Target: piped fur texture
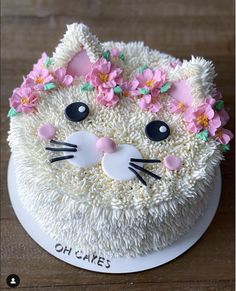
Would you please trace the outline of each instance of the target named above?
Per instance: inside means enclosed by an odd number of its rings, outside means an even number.
[[[119,105],[113,108],[107,108],[96,103],[95,91],[82,92],[81,88],[85,80],[81,76],[73,86],[42,93],[36,112],[28,116],[21,115],[11,118],[9,135],[8,139],[12,152],[16,169],[17,185],[24,206],[38,222],[44,231],[57,241],[72,247],[79,246],[84,253],[94,253],[113,257],[142,255],[165,247],[171,244],[192,227],[203,213],[207,203],[209,191],[213,183],[216,169],[223,157],[215,141],[206,142],[187,132],[183,121],[180,115],[174,115],[168,110],[167,93],[161,97],[163,108],[159,113],[144,112],[138,107],[135,98],[122,97]],[[144,187],[135,179],[124,181],[113,180],[104,174],[100,163],[90,169],[79,169],[65,161],[55,164],[49,164],[50,153],[44,150],[47,143],[37,139],[37,130],[42,123],[52,123],[57,129],[56,139],[65,140],[67,136],[74,132],[85,129],[99,136],[109,136],[119,144],[131,144],[138,148],[144,158],[156,158],[163,160],[165,156],[172,154],[180,157],[184,163],[180,171],[170,171],[161,164],[155,165],[148,165],[147,169],[151,170],[163,178],[156,182],[150,177],[146,177],[148,187]],[[91,62],[95,62],[106,49],[118,48],[126,55],[125,62],[118,61],[123,70],[125,78],[133,78],[144,64],[153,69],[159,68],[167,72],[170,82],[186,79],[190,85],[195,106],[199,104],[213,91],[215,72],[212,62],[193,57],[190,61],[184,60],[182,66],[170,67],[175,58],[144,46],[143,42],[132,42],[127,44],[122,42],[112,42],[100,43],[84,24],[71,24],[53,56],[52,66],[56,68],[66,65],[75,54],[81,50],[81,43],[86,50]],[[146,125],[154,119],[161,119],[169,125],[171,133],[167,140],[157,143],[148,140],[144,131]],[[69,122],[64,115],[64,110],[71,102],[81,101],[89,105],[90,113],[88,118],[79,123]]]

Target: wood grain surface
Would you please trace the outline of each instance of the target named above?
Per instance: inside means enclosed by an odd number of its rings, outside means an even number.
[[[21,279],[19,290],[107,290],[220,290],[234,290],[234,144],[221,166],[223,183],[222,197],[219,208],[211,226],[199,242],[186,253],[177,259],[161,267],[144,272],[124,275],[99,274],[76,268],[60,261],[47,253],[36,244],[27,234],[17,220],[9,200],[7,185],[7,168],[10,151],[6,141],[9,122],[6,116],[8,109],[8,99],[13,89],[20,84],[23,75],[27,73],[42,51],[46,51],[50,55],[64,32],[66,24],[77,22],[85,22],[101,41],[116,40],[122,40],[127,42],[133,40],[142,40],[149,46],[174,55],[181,58],[190,58],[191,54],[205,57],[214,61],[218,75],[216,82],[223,93],[227,108],[230,112],[231,120],[228,127],[234,131],[234,0],[167,0],[163,1],[147,0],[121,0],[117,1],[105,0],[1,0],[1,7],[2,16],[1,23],[2,58],[1,63],[1,219],[1,290],[7,290],[6,277],[12,273],[18,274]]]

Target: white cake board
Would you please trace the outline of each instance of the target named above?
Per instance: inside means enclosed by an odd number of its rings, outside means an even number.
[[[8,186],[11,202],[16,215],[21,224],[34,241],[49,253],[55,257],[71,265],[92,271],[104,273],[128,273],[142,271],[157,267],[173,260],[185,252],[197,242],[207,229],[211,222],[216,212],[219,203],[221,191],[221,177],[220,168],[217,169],[215,183],[213,191],[210,193],[210,197],[206,211],[191,230],[172,245],[162,250],[153,252],[147,255],[134,258],[114,258],[108,263],[106,258],[96,259],[92,262],[88,260],[88,255],[84,260],[78,255],[79,245],[77,249],[71,248],[51,239],[46,233],[41,230],[39,225],[34,219],[23,207],[16,188],[16,182],[13,158],[11,157],[9,161],[8,170]],[[107,268],[109,264],[111,267]]]

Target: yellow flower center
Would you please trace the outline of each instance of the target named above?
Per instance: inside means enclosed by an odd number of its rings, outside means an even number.
[[[150,81],[146,81],[145,83],[147,87],[152,87],[154,83],[154,80],[148,80]]]
[[[122,95],[125,97],[129,97],[130,96],[129,91],[123,91]]]
[[[222,133],[223,135],[222,130],[218,130],[217,132],[216,130],[215,137],[219,137],[218,138],[222,137]]]
[[[108,74],[99,73],[98,75],[100,80],[105,83],[106,82],[107,82],[109,78]]]
[[[27,104],[28,103],[28,99],[26,97],[22,97],[24,98],[21,98],[21,104]]]
[[[40,84],[42,84],[44,81],[44,79],[40,77],[39,77],[35,79],[35,83]]]
[[[185,105],[181,102],[178,103],[178,107],[183,113],[185,110]]]
[[[197,122],[204,128],[206,128],[208,126],[209,122],[208,116],[204,114],[200,115],[197,119]]]

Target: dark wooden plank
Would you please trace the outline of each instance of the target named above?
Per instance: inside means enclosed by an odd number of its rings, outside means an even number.
[[[50,286],[41,287],[40,285],[40,290],[45,291],[49,291],[53,290],[60,291],[99,291],[103,290],[110,291],[118,291],[116,290],[124,291],[128,290],[135,291],[144,291],[142,290],[153,291],[159,290],[166,291],[170,290],[170,282],[162,283],[135,283],[131,281],[125,284],[118,283],[97,285],[93,284],[88,284],[85,286],[56,286],[52,287]],[[171,285],[171,291],[210,291],[214,290],[221,291],[234,291],[234,281],[212,281],[210,287],[208,282],[173,282]],[[17,288],[17,290],[27,290],[30,288]],[[38,285],[31,288],[34,290],[38,290]],[[5,288],[1,290],[10,290]]]
[[[143,2],[142,0],[132,0],[128,1],[124,0],[115,1],[103,0],[98,1],[86,0],[79,0],[81,1],[73,0],[67,1],[66,6],[64,1],[52,0],[21,0],[21,6],[18,0],[2,0],[2,14],[9,16],[29,16],[44,17],[52,15],[61,16],[59,15],[76,16],[79,20],[81,16],[88,18],[92,18],[96,17],[103,18],[107,17],[118,18],[140,17],[147,18],[165,15],[166,16],[200,16],[204,15],[211,16],[233,16],[234,10],[233,1],[229,0],[221,1],[204,0],[192,1],[184,0],[174,1],[170,0],[162,1],[151,0]]]
[[[217,17],[217,23],[214,16],[204,16],[196,17],[188,16],[184,17],[178,16],[168,17],[164,16],[160,16],[156,18],[147,18],[143,20],[129,18],[128,20],[112,19],[97,20],[95,19],[83,20],[99,38],[101,41],[116,40],[130,41],[133,40],[143,40],[147,45],[177,56],[194,54],[208,57],[215,56],[232,56],[234,52],[234,43],[232,40],[234,36],[233,30],[234,24],[233,18],[229,17],[226,18],[222,16]],[[8,16],[1,19],[6,26],[2,30],[2,38],[6,45],[2,49],[2,54],[4,58],[10,58],[14,59],[18,57],[20,52],[21,58],[27,58],[30,56],[39,56],[37,53],[49,48],[51,52],[64,32],[67,23],[72,23],[78,20],[77,18],[63,16],[57,17],[54,16],[43,19],[34,17],[16,18]]]
[[[176,260],[159,268],[155,269],[139,274],[129,274],[128,276],[99,274],[82,270],[63,263],[49,255],[43,250],[32,240],[28,236],[16,220],[4,220],[2,227],[2,251],[4,255],[2,258],[2,263],[4,267],[2,270],[2,279],[6,278],[7,274],[16,272],[22,279],[22,286],[34,286],[38,284],[42,286],[48,286],[52,282],[57,285],[70,285],[72,281],[74,285],[82,286],[94,282],[97,284],[107,284],[116,278],[121,283],[126,283],[130,280],[137,283],[145,282],[152,283],[167,282],[171,283],[176,281],[185,282],[199,280],[197,281],[232,280],[234,275],[234,266],[233,268],[234,259],[231,253],[234,248],[234,238],[232,230],[234,226],[234,221],[231,216],[231,213],[218,213],[213,223],[201,240],[188,252]],[[39,271],[39,267],[41,263],[44,266]],[[63,268],[63,276],[60,276],[61,272],[61,268]],[[208,263],[205,262],[206,253]],[[13,240],[13,234],[17,238]],[[224,268],[222,268],[222,262],[224,262]],[[209,270],[214,270],[214,272],[209,272]],[[227,241],[227,250],[225,244]]]

